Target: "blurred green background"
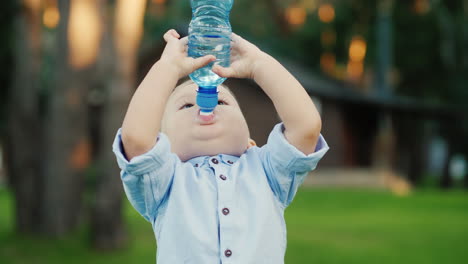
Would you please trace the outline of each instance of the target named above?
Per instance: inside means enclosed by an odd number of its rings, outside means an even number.
[[[465,193],[459,191],[447,193],[436,191],[419,191],[408,197],[398,197],[388,192],[366,190],[332,189],[301,189],[292,205],[286,212],[288,240],[285,263],[465,263],[468,256],[466,245],[468,238],[468,200]],[[10,194],[3,189],[0,193],[1,204],[0,227],[0,260],[4,263],[137,263],[154,263],[156,256],[155,250],[156,244],[151,227],[128,203],[124,202],[124,218],[129,235],[127,245],[122,249],[105,252],[89,248],[90,234],[87,225],[81,225],[78,229],[67,236],[57,239],[19,235],[12,232],[14,220],[11,214],[13,207]]]
[[[468,258],[468,166],[468,0],[235,0],[230,19],[233,31],[270,53],[295,75],[313,99],[322,116],[323,134],[331,148],[316,170],[307,179],[286,214],[288,233],[287,263],[466,263]],[[152,263],[156,256],[156,242],[150,225],[132,209],[124,196],[111,144],[134,91],[151,66],[157,61],[164,47],[162,34],[172,27],[186,36],[191,16],[190,0],[4,0],[0,12],[0,209],[0,263]],[[233,79],[226,81],[239,99],[254,139],[263,146],[271,129],[279,120],[270,101],[258,86],[250,81]]]

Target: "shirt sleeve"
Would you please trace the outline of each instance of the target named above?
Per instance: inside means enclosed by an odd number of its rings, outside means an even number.
[[[318,163],[328,150],[329,147],[321,134],[319,138],[314,152],[308,155],[306,155],[288,142],[283,133],[284,127],[282,123],[275,126],[270,134],[266,145],[262,146],[260,153],[263,166],[271,188],[285,208],[291,203],[296,193],[298,188],[303,182],[308,173],[316,168]]]
[[[155,219],[159,206],[168,198],[176,166],[180,161],[177,156],[170,151],[170,144],[166,135],[162,133],[159,134],[157,142],[153,148],[146,153],[135,157],[128,161],[124,152],[121,135],[121,129],[119,129],[115,138],[113,145],[113,152],[115,153],[118,165],[121,170],[121,177],[126,195],[128,199],[136,210],[146,219],[151,222]]]

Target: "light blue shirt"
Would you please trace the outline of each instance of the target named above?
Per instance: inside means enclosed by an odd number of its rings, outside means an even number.
[[[222,155],[197,157],[183,163],[177,155],[170,152],[170,143],[166,135],[160,133],[157,144],[145,154],[133,158],[129,163],[123,153],[120,129],[112,146],[121,170],[121,177],[127,197],[136,210],[152,224],[157,243],[157,264],[230,264],[276,264],[283,263],[286,247],[286,226],[284,218],[284,210],[292,201],[298,188],[309,171],[313,170],[329,148],[321,135],[315,152],[309,155],[305,155],[287,142],[283,134],[283,124],[277,124],[269,136],[267,144],[260,148],[251,146],[241,157]]]

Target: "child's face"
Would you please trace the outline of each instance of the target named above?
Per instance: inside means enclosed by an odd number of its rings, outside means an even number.
[[[219,88],[219,102],[214,111],[214,118],[211,120],[202,119],[199,114],[199,108],[196,104],[196,94],[197,85],[190,81],[184,83],[177,87],[168,100],[162,122],[162,131],[169,137],[173,152],[177,154],[182,161],[186,161],[194,157],[201,156],[208,156],[220,154],[227,154],[239,156],[243,154],[248,147],[249,143],[249,130],[244,117],[236,100],[227,89],[221,86]]]

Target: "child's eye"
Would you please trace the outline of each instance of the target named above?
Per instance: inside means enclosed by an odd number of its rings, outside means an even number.
[[[221,100],[219,100],[218,103],[218,105],[227,105],[227,103],[225,101]]]
[[[193,107],[193,104],[187,103],[188,104],[184,104],[180,109],[187,109]]]

